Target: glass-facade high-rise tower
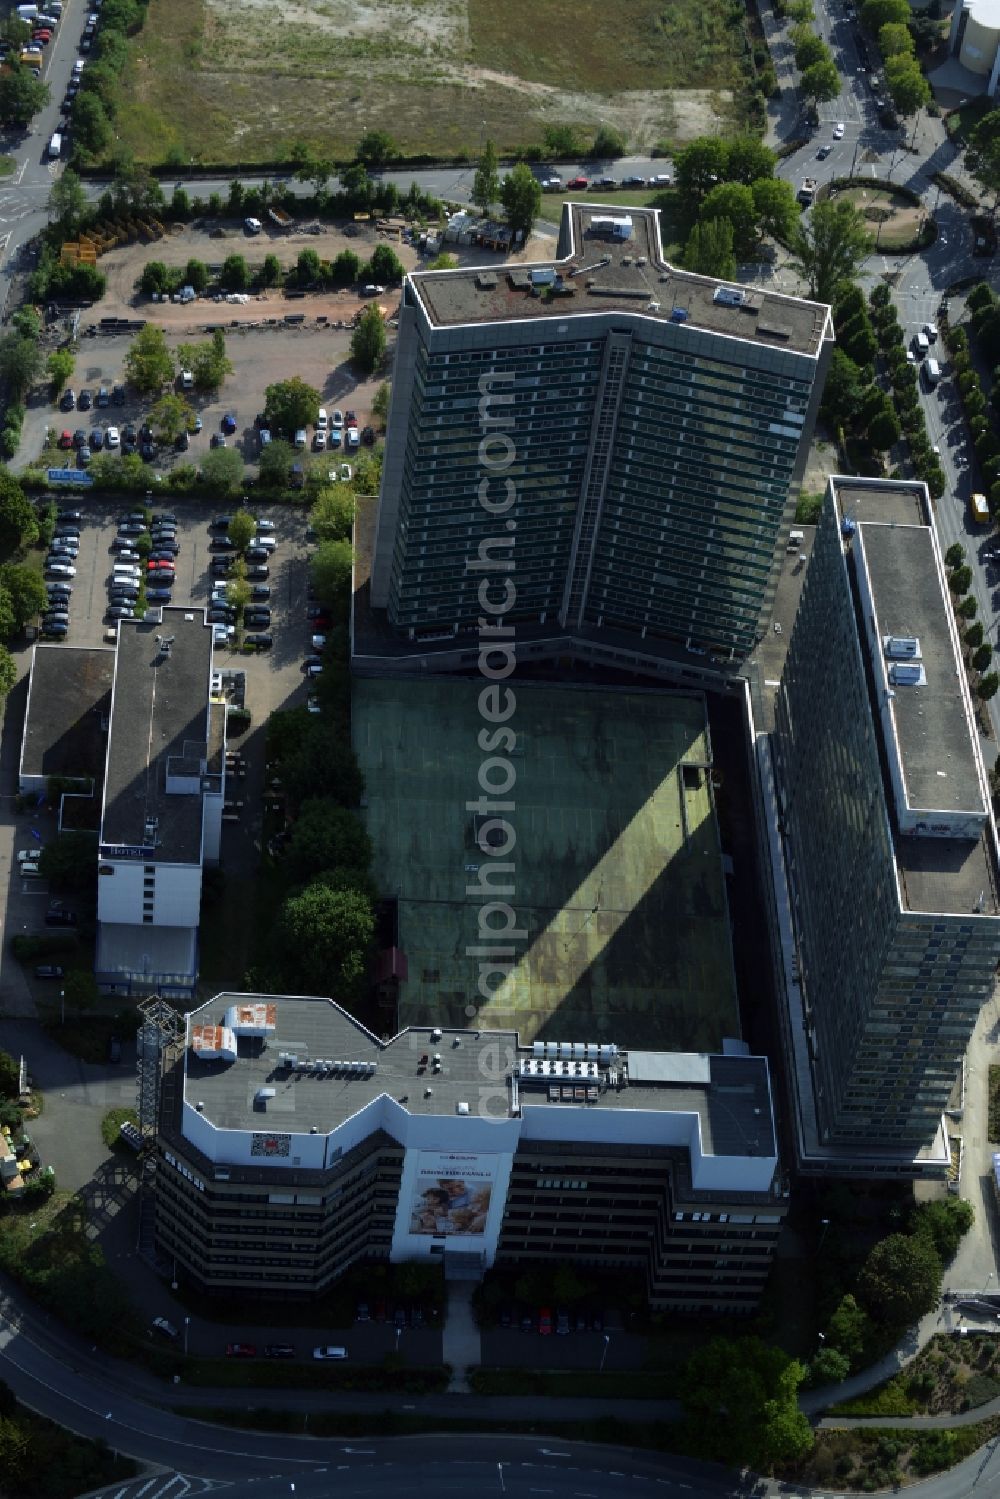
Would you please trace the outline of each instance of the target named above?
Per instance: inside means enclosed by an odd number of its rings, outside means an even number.
[[[921,485],[832,478],[809,559],[776,703],[771,747],[776,821],[794,939],[794,961],[784,1020],[786,1043],[798,1025],[803,1045],[786,1047],[797,1097],[801,1158],[813,1151],[812,1170],[840,1146],[863,1160],[913,1175],[947,1165],[947,1144],[941,1122],[980,1008],[992,993],[1000,947],[1000,908],[996,832],[956,624],[926,490]]]
[[[775,558],[791,523],[790,506],[803,470],[833,336],[828,306],[678,272],[663,261],[656,213],[566,204],[558,257],[552,264],[415,273],[405,285],[371,576],[371,605],[384,612],[394,639],[432,650],[476,631],[482,612],[480,557],[506,535],[516,599],[507,618],[560,646],[615,639],[654,660],[689,653],[737,664],[750,652],[767,618],[775,576]],[[502,487],[512,500],[504,519],[482,499]]]

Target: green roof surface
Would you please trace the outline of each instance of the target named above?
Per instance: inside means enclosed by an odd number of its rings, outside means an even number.
[[[515,940],[513,972],[494,975],[490,1000],[478,993],[481,958],[466,949],[495,946],[479,937],[479,868],[497,863],[476,844],[482,830],[468,804],[480,798],[479,771],[487,757],[476,737],[487,725],[479,712],[480,679],[360,680],[353,684],[353,736],[367,788],[367,825],[374,844],[374,875],[380,894],[398,898],[399,945],[408,960],[408,978],[400,987],[399,1024],[517,1028],[523,1043],[538,1037],[695,1051],[719,1051],[723,1037],[740,1035],[718,833],[707,776],[708,736],[703,699],[692,694],[515,685],[516,710],[508,725],[518,737],[510,757],[517,779],[503,800],[515,802],[507,818],[516,835],[510,876],[494,875],[494,884],[512,882],[515,894],[506,897],[527,937]]]

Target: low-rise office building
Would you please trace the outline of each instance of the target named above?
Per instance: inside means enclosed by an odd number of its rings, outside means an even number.
[[[750,1312],[762,1288],[788,1202],[780,1175],[767,1062],[736,1042],[719,1055],[621,1050],[607,1042],[538,1042],[522,1047],[515,1032],[408,1029],[384,1044],[325,998],[223,995],[188,1016],[184,1042],[165,1052],[157,1146],[157,1246],[196,1286],[222,1294],[248,1288],[275,1296],[315,1295],[358,1260],[440,1262],[447,1273],[479,1277],[486,1267],[555,1261],[645,1273],[652,1305],[686,1311]]]

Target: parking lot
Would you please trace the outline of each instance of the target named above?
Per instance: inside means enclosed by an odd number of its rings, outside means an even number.
[[[260,457],[255,417],[264,410],[266,386],[297,376],[320,392],[321,404],[328,408],[349,407],[356,410],[361,428],[371,422],[371,404],[383,376],[359,382],[349,356],[350,331],[319,325],[313,320],[302,325],[227,331],[227,354],[235,369],[215,397],[184,393],[203,423],[202,433],[191,437],[189,449],[183,454],[165,446],[158,449],[152,468],[164,472],[179,462],[198,465],[209,451],[211,435],[219,431],[223,415],[232,414],[236,420],[236,433],[226,439],[252,467]],[[63,412],[41,389],[29,399],[20,447],[12,467],[19,470],[39,461],[48,431],[55,442],[62,432],[143,423],[154,403],[128,388],[124,405]],[[85,388],[95,398],[101,386],[111,389],[125,380],[124,363],[131,342],[128,334],[104,334],[81,340],[74,374],[69,384],[77,396]],[[191,329],[186,337],[168,333],[168,345],[175,354],[184,342],[204,340],[208,335],[200,327]],[[49,449],[43,461],[47,464],[75,463],[73,453]],[[208,305],[202,315],[211,321]],[[315,457],[325,462],[326,453]]]
[[[273,522],[276,546],[269,563],[272,650],[256,654],[217,647],[214,665],[225,668],[237,662],[247,673],[246,705],[259,725],[276,709],[306,700],[303,660],[310,652],[310,626],[307,618],[308,566],[304,512],[278,507],[262,508],[254,512]],[[110,499],[73,496],[62,507],[81,511],[79,554],[76,559],[67,643],[76,646],[100,646],[114,623],[106,619],[108,585],[116,554],[111,550],[120,522],[136,503],[127,496]],[[222,506],[166,498],[161,505],[177,516],[176,576],[172,591],[172,605],[207,607],[213,584],[222,581],[211,574],[213,535],[208,526]]]

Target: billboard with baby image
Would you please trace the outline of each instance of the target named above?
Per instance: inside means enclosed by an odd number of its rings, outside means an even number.
[[[496,1174],[496,1156],[422,1151],[418,1157],[418,1166],[412,1199],[409,1232],[414,1235],[480,1235],[484,1233]]]

